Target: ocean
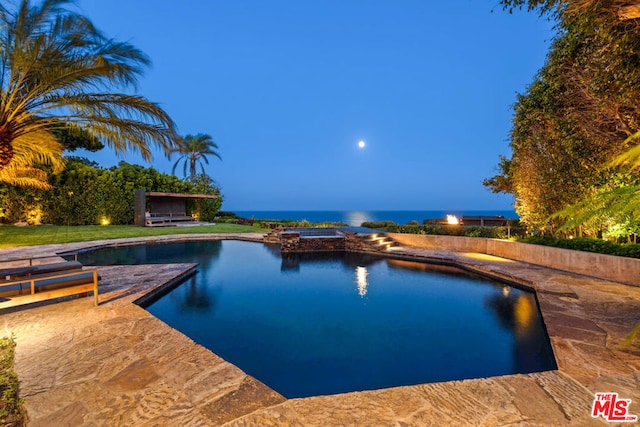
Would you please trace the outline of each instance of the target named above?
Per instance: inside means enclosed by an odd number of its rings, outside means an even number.
[[[264,220],[306,220],[313,223],[328,222],[342,222],[352,226],[360,226],[363,222],[380,221],[389,220],[399,224],[405,224],[415,220],[422,225],[422,221],[426,219],[445,219],[447,214],[455,215],[459,218],[463,216],[493,216],[500,215],[509,219],[518,219],[517,214],[512,210],[464,210],[460,211],[454,210],[427,210],[405,211],[325,211],[232,211],[241,217],[246,218],[252,218]]]

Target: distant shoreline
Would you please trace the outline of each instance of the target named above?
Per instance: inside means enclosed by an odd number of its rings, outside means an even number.
[[[494,216],[499,215],[509,219],[518,219],[518,215],[512,210],[386,210],[352,210],[336,211],[328,210],[324,211],[304,210],[238,210],[233,212],[242,218],[252,218],[264,220],[294,220],[301,221],[306,220],[313,223],[330,222],[342,222],[352,226],[359,226],[363,222],[382,221],[389,220],[399,224],[405,224],[416,220],[420,225],[424,219],[444,219],[448,213],[459,217],[466,216]]]

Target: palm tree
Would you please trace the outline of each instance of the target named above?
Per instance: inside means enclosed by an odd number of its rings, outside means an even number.
[[[189,166],[189,178],[193,183],[196,178],[196,168],[198,161],[200,163],[202,174],[206,175],[202,162],[209,164],[206,155],[213,155],[222,160],[220,154],[214,149],[218,149],[218,145],[213,141],[211,136],[207,134],[200,134],[194,135],[187,135],[179,140],[176,147],[170,150],[170,154],[177,153],[181,154],[177,161],[173,164],[172,173],[174,175],[176,167],[182,160],[184,163],[183,172],[186,177],[187,173],[187,166]]]
[[[52,173],[57,173],[63,170],[65,165],[61,155],[63,149],[62,145],[51,139],[46,137],[40,138],[38,133],[32,133],[21,138],[20,143],[14,147],[12,162],[0,170],[0,183],[23,187],[28,187],[45,190],[51,188],[47,180],[48,174],[42,167],[47,167]]]
[[[61,126],[76,126],[104,142],[120,155],[129,150],[140,152],[146,161],[152,158],[151,145],[157,145],[168,153],[176,137],[172,120],[159,106],[140,96],[112,92],[114,88],[125,88],[135,84],[144,69],[150,62],[147,56],[131,45],[106,38],[86,17],[64,8],[71,0],[43,0],[34,5],[28,0],[20,0],[17,6],[10,8],[5,4],[0,6],[0,171],[8,167],[18,152],[26,152],[37,141],[43,146],[54,147],[58,142],[53,131]],[[60,157],[61,151],[54,150],[49,154]]]

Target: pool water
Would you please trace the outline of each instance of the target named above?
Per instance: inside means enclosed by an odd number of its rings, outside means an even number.
[[[149,312],[288,398],[329,394],[415,384],[549,370],[557,368],[534,293],[448,267],[348,252],[281,255],[278,246],[236,241],[197,241],[107,249],[81,254],[81,262],[94,265],[148,263],[199,262],[199,272],[146,308]]]

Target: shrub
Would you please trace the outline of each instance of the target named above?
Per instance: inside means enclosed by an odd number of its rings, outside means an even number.
[[[232,212],[224,211],[219,211],[217,214],[217,219],[223,220],[230,219],[236,220],[239,218],[238,215]]]
[[[556,247],[560,248],[576,250],[627,257],[640,258],[640,244],[628,243],[620,244],[600,239],[592,238],[557,239],[535,236],[518,240],[527,243]]]
[[[499,238],[504,239],[516,236],[524,236],[524,229],[521,227],[487,227],[475,226],[443,225],[432,224],[418,225],[413,224],[403,225],[398,225],[394,224],[387,227],[387,231],[390,232],[416,234],[443,235],[474,237]]]
[[[321,228],[344,227],[348,224],[340,222],[326,222],[312,223],[305,219],[301,221],[296,221],[288,219],[282,220],[259,219],[253,218],[241,218],[234,214],[231,215],[234,215],[232,221],[239,224],[252,225],[256,227],[275,229],[276,228],[296,228],[300,227]],[[217,218],[220,222],[232,220],[230,215],[224,215]]]
[[[387,220],[385,221],[381,221],[363,222],[360,226],[375,229],[385,229],[388,227],[396,225],[396,223],[392,221]]]
[[[0,338],[0,425],[7,426],[22,426],[26,425],[26,419],[25,412],[22,405],[22,401],[19,397],[19,382],[16,374],[13,368],[15,355],[15,341],[13,337]]]
[[[223,223],[236,224],[238,223],[240,218],[234,213],[233,212],[219,211],[215,217],[214,220],[219,223]]]
[[[187,200],[186,208],[188,214],[196,215],[201,221],[210,222],[214,221],[221,207],[223,199],[220,194],[220,192],[214,181],[205,174],[198,175],[193,183],[185,181],[187,193],[217,195],[219,198],[211,199],[207,199]]]
[[[30,224],[36,224],[40,222],[41,206],[41,190],[25,189],[7,186],[0,186],[0,223],[5,223],[26,222]]]

